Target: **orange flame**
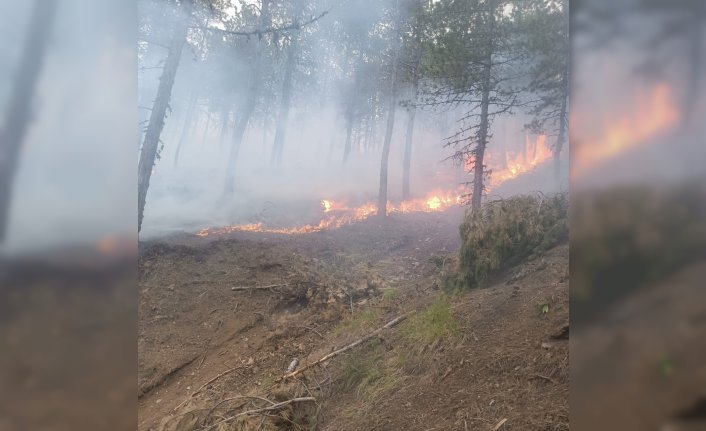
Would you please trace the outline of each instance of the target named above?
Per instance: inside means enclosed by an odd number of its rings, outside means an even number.
[[[203,228],[195,234],[204,237],[215,234],[219,235],[237,232],[256,232],[282,234],[301,234],[319,232],[324,230],[338,228],[342,226],[364,220],[377,214],[377,204],[371,201],[356,207],[349,207],[345,202],[323,199],[321,203],[324,216],[317,225],[310,224],[291,228],[269,228],[260,223],[254,223],[228,226],[217,228]],[[438,190],[428,194],[425,198],[408,200],[395,204],[389,201],[387,202],[388,213],[434,212],[446,210],[451,207],[462,203],[462,194],[461,190],[446,192]]]
[[[524,152],[511,157],[507,152],[504,156],[506,161],[505,167],[496,167],[492,171],[488,187],[492,188],[532,170],[552,157],[552,150],[547,144],[547,138],[545,134],[539,134],[533,142],[529,135],[525,135],[525,141]],[[491,167],[494,161],[489,156]]]
[[[668,84],[662,83],[653,87],[647,94],[641,93],[636,99],[636,108],[632,114],[615,120],[603,120],[604,124],[597,127],[600,131],[598,135],[575,146],[572,161],[572,176],[576,177],[580,175],[587,169],[627,151],[644,143],[661,132],[675,125],[679,119],[679,112],[672,101],[671,90]],[[589,134],[587,130],[578,130],[577,135]]]
[[[321,202],[323,217],[318,224],[312,224],[291,228],[269,228],[260,223],[256,223],[227,226],[219,228],[206,228],[199,231],[196,235],[204,237],[214,234],[226,234],[236,232],[256,232],[282,234],[303,234],[338,228],[342,226],[364,220],[377,214],[377,204],[373,202],[368,202],[362,205],[351,207],[344,201],[337,201],[324,198]],[[531,170],[551,157],[552,153],[546,142],[546,135],[539,135],[534,142],[527,136],[525,140],[525,151],[513,157],[508,154],[503,155],[507,161],[506,167],[493,171],[488,188],[492,188]],[[424,198],[406,200],[396,204],[388,200],[387,207],[388,213],[437,212],[444,211],[454,206],[462,204],[465,191],[462,187],[452,190],[446,191],[439,189],[427,194]]]

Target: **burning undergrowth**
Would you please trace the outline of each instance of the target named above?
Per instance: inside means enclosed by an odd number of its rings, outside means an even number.
[[[308,223],[297,225],[291,220],[292,214],[271,216],[276,211],[270,211],[267,206],[247,223],[224,226],[216,228],[203,228],[195,234],[202,237],[239,232],[257,232],[281,234],[304,234],[339,228],[343,226],[365,220],[376,215],[378,211],[377,203],[371,201],[360,203],[343,198],[339,200],[327,199],[321,199],[317,213],[312,210],[313,204],[293,215],[298,218],[303,217],[312,220],[318,216],[318,221],[314,220]],[[387,214],[400,214],[420,212],[440,212],[464,203],[465,194],[462,187],[450,191],[436,190],[428,194],[423,198],[406,200],[396,203],[387,201]]]
[[[359,201],[343,197],[339,199],[322,199],[317,202],[301,202],[293,207],[281,208],[270,202],[263,206],[262,210],[251,216],[247,222],[218,227],[208,227],[200,229],[195,235],[202,237],[217,236],[238,232],[255,232],[294,235],[313,233],[338,228],[365,220],[377,215],[379,210],[377,202],[371,201]],[[424,197],[396,202],[387,200],[387,214],[425,213],[442,212],[454,207],[459,207],[467,203],[469,194],[463,185],[452,188],[438,188],[428,193]],[[542,134],[533,145],[528,138],[525,151],[514,157],[505,155],[505,159],[493,176],[490,187],[494,189],[504,185],[519,176],[531,173],[539,168],[544,169],[551,154],[546,145]],[[301,220],[306,220],[302,225]]]

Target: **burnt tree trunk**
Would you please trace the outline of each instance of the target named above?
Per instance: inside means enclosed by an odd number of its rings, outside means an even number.
[[[493,45],[495,17],[495,6],[491,3],[488,15],[488,33],[487,37],[482,80],[481,110],[480,119],[480,123],[477,138],[477,145],[473,152],[474,160],[474,169],[473,190],[471,204],[472,209],[478,209],[481,207],[482,197],[484,190],[484,176],[485,172],[484,159],[484,155],[487,145],[490,125],[489,122],[489,111],[491,84]]]
[[[260,47],[257,51],[252,72],[251,82],[247,99],[237,118],[232,138],[232,144],[227,166],[224,187],[224,196],[230,196],[234,193],[235,187],[235,177],[239,151],[243,138],[244,134],[255,108],[260,91],[261,81],[261,77],[262,59],[264,47]],[[269,12],[270,0],[263,0],[261,8],[260,25],[260,29],[266,29],[269,24]]]
[[[56,12],[57,0],[35,0],[30,21],[26,27],[27,31],[19,67],[13,83],[5,120],[0,131],[0,242],[5,238],[11,200],[13,180],[18,163],[20,150],[32,117],[32,105],[47,46],[51,33]]]
[[[151,174],[158,154],[160,138],[161,133],[163,129],[171,95],[183,48],[186,43],[187,23],[181,23],[176,29],[169,47],[169,51],[160,80],[156,98],[153,105],[147,130],[145,134],[138,165],[138,233],[141,229],[147,192],[149,187]],[[190,1],[186,1],[184,5],[188,16],[190,13]]]

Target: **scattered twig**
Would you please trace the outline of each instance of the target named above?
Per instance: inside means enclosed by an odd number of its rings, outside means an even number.
[[[334,357],[351,349],[373,338],[384,330],[394,326],[412,314],[412,312],[408,312],[388,322],[388,323],[356,341],[330,353],[321,358],[294,371],[286,374],[277,379],[274,383],[278,383],[280,382],[296,376],[313,367],[328,361]]]
[[[204,347],[202,357],[200,362],[198,366],[197,365],[197,370],[199,370],[203,364],[207,355],[208,348],[210,344],[211,340],[211,338],[209,338],[206,343]]]
[[[317,400],[313,397],[302,397],[300,398],[296,398],[274,404],[270,406],[251,410],[245,411],[224,419],[220,421],[215,423],[204,429],[206,431],[214,428],[223,423],[231,421],[241,416],[265,412],[279,409],[286,406],[294,403],[303,402],[314,402]]]
[[[300,328],[303,328],[311,331],[318,335],[320,338],[324,338],[322,334],[320,332],[313,328],[308,326],[300,326]]]
[[[492,429],[492,431],[496,431],[500,429],[507,421],[509,419],[505,418],[504,418],[495,425]]]
[[[276,284],[264,286],[237,286],[231,287],[232,292],[233,291],[243,291],[260,290],[264,290],[271,289],[279,287],[286,287],[290,284],[286,283],[284,284]]]
[[[550,382],[556,384],[556,381],[551,378],[550,377],[538,374],[534,374],[530,379],[535,378],[539,378]]]
[[[262,397],[256,396],[238,395],[240,396],[231,397],[224,399],[220,401],[212,407],[204,417],[204,421],[213,414],[214,411],[221,405],[227,402],[235,400],[250,399],[256,399],[264,401],[272,405],[276,404],[274,402],[268,399]],[[245,405],[245,402],[238,407],[239,408]]]
[[[234,367],[223,372],[214,377],[205,383],[195,391],[187,398],[174,408],[172,411],[176,411],[196,395],[201,392],[204,388],[218,379],[242,367],[243,366],[237,366],[239,367]]]

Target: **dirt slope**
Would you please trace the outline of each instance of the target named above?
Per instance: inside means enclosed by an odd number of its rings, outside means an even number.
[[[339,430],[390,429],[486,430],[506,418],[502,430],[568,429],[568,334],[560,334],[568,321],[568,246],[561,246],[498,277],[489,288],[465,292],[450,300],[438,301],[444,273],[451,269],[458,246],[459,212],[397,216],[381,224],[371,220],[329,232],[297,236],[285,236],[242,233],[214,239],[184,235],[159,244],[142,244],[140,264],[139,374],[139,429],[205,429],[235,413],[263,406],[261,400],[243,400],[242,395],[261,396],[278,402],[293,397],[315,397],[316,403],[304,402],[264,415],[253,415],[222,423],[217,429],[306,429]],[[414,316],[358,347],[281,385],[275,383],[295,357],[303,365],[363,336],[393,318],[413,310]],[[419,316],[435,316],[427,310],[438,310],[452,325],[454,330],[429,335],[419,326]],[[231,290],[243,286],[276,286],[268,289]]]

